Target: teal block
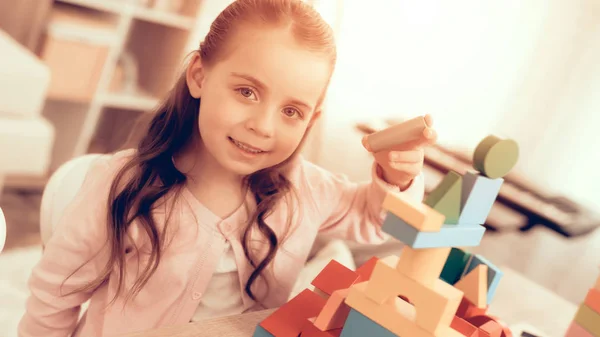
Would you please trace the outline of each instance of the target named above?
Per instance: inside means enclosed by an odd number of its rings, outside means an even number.
[[[453,247],[450,252],[444,266],[440,276],[440,279],[453,286],[460,278],[470,261],[473,255],[460,249]]]
[[[340,337],[396,337],[396,335],[391,332],[370,319],[359,312],[352,308],[346,320],[342,331]]]
[[[262,326],[258,325],[257,325],[253,335],[252,337],[274,337],[272,334],[265,330]]]
[[[492,179],[480,175],[476,172],[466,172],[463,176],[462,182],[461,211],[458,222],[459,225],[466,224],[484,224],[499,193],[501,187],[504,181],[502,178]]]
[[[503,276],[503,272],[496,266],[488,260],[481,255],[477,254],[471,260],[464,273],[465,275],[474,269],[477,265],[483,264],[488,266],[487,283],[488,287],[487,296],[487,304],[490,304],[500,280]]]
[[[437,232],[421,232],[390,212],[386,216],[382,229],[389,234],[398,240],[415,249],[424,248],[461,247],[479,246],[486,228],[477,224],[468,225],[464,224],[459,226],[453,224],[445,225]]]

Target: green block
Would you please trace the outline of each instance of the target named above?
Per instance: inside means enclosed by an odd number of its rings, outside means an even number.
[[[448,284],[453,285],[460,279],[463,272],[466,267],[469,263],[472,258],[472,254],[457,248],[453,247],[451,250],[441,273],[440,278]]]
[[[574,321],[594,336],[600,336],[600,313],[596,312],[588,306],[582,303],[579,308],[575,316]]]
[[[494,135],[490,135],[482,140],[475,149],[473,156],[473,167],[482,174],[492,179],[501,178],[508,174],[517,163],[519,155],[519,148],[517,143],[511,139],[502,139]]]
[[[424,203],[439,212],[445,215],[446,219],[444,224],[457,224],[460,216],[462,183],[462,176],[451,170],[427,197]]]

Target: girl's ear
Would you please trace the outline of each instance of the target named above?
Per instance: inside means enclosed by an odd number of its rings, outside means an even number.
[[[189,65],[186,71],[186,80],[191,96],[195,98],[200,98],[202,89],[202,85],[204,80],[204,67],[203,69],[201,58],[199,53],[195,52]]]

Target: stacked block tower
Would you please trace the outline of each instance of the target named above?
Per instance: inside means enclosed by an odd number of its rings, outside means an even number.
[[[572,323],[566,333],[564,337],[600,337],[600,275],[596,281],[594,286],[589,289],[583,303],[581,303]]]
[[[388,212],[382,230],[405,244],[399,256],[390,256],[380,259],[374,257],[354,271],[332,260],[313,281],[314,290],[306,289],[276,310],[256,326],[254,337],[363,337],[445,337],[476,336],[505,337],[512,336],[510,330],[497,318],[486,314],[502,274],[500,270],[484,257],[469,253],[465,248],[479,245],[485,231],[483,226],[503,183],[503,178],[516,164],[518,157],[518,146],[514,141],[489,135],[479,143],[473,155],[474,170],[461,174],[450,171],[422,203],[409,200],[397,193],[389,192],[382,206]]]

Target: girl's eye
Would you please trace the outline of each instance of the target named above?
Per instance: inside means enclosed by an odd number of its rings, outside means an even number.
[[[236,91],[246,98],[252,98],[253,94],[254,95],[254,99],[252,100],[256,100],[256,95],[252,89],[247,87],[244,87],[236,89]]]
[[[298,117],[298,118],[301,117],[301,113],[296,109],[292,108],[284,108],[283,112],[286,116],[291,118]]]

